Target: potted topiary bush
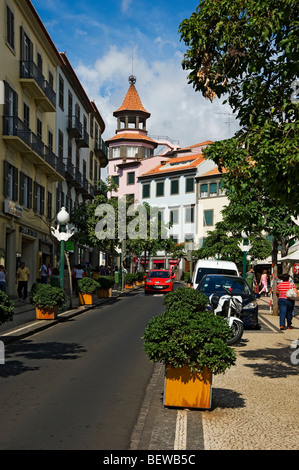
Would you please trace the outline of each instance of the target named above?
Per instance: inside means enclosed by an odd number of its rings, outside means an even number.
[[[0,290],[0,325],[13,320],[14,303],[10,300],[7,294]]]
[[[100,287],[98,291],[98,297],[103,298],[111,297],[112,295],[112,287],[114,286],[115,282],[115,280],[113,276],[100,276],[98,280],[96,281],[99,283]]]
[[[95,280],[93,279],[88,277],[84,277],[84,278],[78,280],[79,300],[80,305],[91,305],[93,302],[93,294],[98,291],[99,287],[99,283]]]
[[[62,289],[58,287],[54,287],[49,284],[39,284],[32,296],[32,300],[36,307],[36,318],[43,320],[54,319],[57,317],[59,309],[61,309],[65,304],[67,300],[67,296]]]
[[[235,364],[235,351],[226,344],[231,335],[230,329],[225,319],[205,310],[208,300],[202,293],[188,288],[180,288],[185,290],[180,292],[174,291],[165,296],[164,301],[167,307],[165,312],[151,319],[147,325],[143,337],[145,350],[151,362],[160,362],[165,364],[164,406],[169,406],[210,409],[211,405],[212,391],[212,375],[222,373],[228,368]],[[178,297],[180,293],[182,300]],[[199,305],[201,309],[197,311]]]
[[[136,275],[136,281],[135,281],[137,286],[139,286],[144,285],[145,281],[144,277],[145,275],[145,273],[143,272],[137,272]]]
[[[130,289],[132,289],[135,281],[136,281],[136,277],[137,277],[135,273],[127,273],[124,278],[125,284],[125,288]]]

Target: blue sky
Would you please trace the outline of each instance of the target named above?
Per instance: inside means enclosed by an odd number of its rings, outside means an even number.
[[[227,105],[222,105],[222,100],[217,100],[212,104],[206,100],[188,84],[187,73],[181,67],[185,45],[180,40],[178,29],[181,22],[195,11],[198,3],[196,0],[31,0],[56,46],[60,52],[65,52],[83,85],[90,99],[95,101],[106,124],[106,128],[103,138],[107,139],[115,135],[116,123],[113,113],[121,104],[129,87],[128,78],[132,73],[137,77],[136,87],[144,107],[151,113],[147,128],[149,135],[167,136],[180,142],[183,147],[207,140],[218,140],[227,138],[235,132],[236,126],[233,119],[229,117],[230,110]]]

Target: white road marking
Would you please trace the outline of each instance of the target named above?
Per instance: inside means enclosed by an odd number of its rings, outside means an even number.
[[[187,410],[179,410],[177,415],[176,426],[175,435],[174,446],[174,450],[186,450],[187,442]]]

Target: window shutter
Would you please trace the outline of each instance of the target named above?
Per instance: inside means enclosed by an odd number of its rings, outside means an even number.
[[[33,190],[34,188],[33,195],[33,210],[36,211],[37,209],[37,184],[35,181],[34,183]]]
[[[23,172],[20,172],[20,183],[19,196],[19,200],[20,204],[24,204],[24,182],[25,176]]]
[[[6,197],[8,197],[8,171],[9,165],[7,161],[4,161],[4,177],[3,181],[4,195]]]
[[[32,178],[29,178],[28,176],[28,209],[31,209],[32,207]]]
[[[13,199],[14,201],[18,201],[18,186],[19,188],[18,181],[18,174],[19,172],[17,168],[13,167]]]
[[[40,201],[40,214],[43,215],[44,215],[44,208],[45,192],[45,188],[41,186],[40,189],[41,200]]]

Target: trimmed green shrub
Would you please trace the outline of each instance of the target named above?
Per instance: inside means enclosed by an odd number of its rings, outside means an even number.
[[[78,280],[78,287],[79,291],[83,294],[92,294],[96,292],[99,288],[99,282],[93,279],[88,277],[84,277],[84,278]]]
[[[0,325],[3,325],[2,324],[13,320],[14,304],[9,298],[7,294],[0,290]]]
[[[62,289],[58,287],[54,287],[49,284],[39,284],[34,295],[33,295],[32,299],[36,306],[40,308],[51,308],[56,306],[61,309],[65,304],[67,300],[67,296]]]
[[[101,288],[108,289],[114,286],[115,282],[115,281],[114,277],[110,276],[100,276],[97,280],[97,281],[100,285]]]
[[[167,309],[169,309],[173,307],[178,309],[187,305],[193,311],[204,311],[209,301],[208,297],[204,294],[197,290],[192,289],[187,287],[179,287],[179,288],[169,293],[165,294],[163,302]]]

